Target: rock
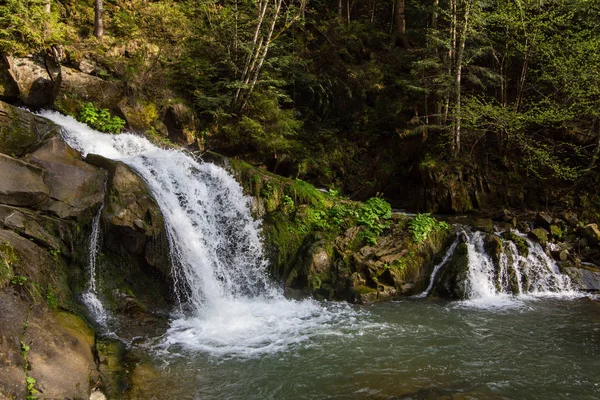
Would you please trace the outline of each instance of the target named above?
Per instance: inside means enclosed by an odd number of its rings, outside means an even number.
[[[508,210],[506,209],[502,209],[492,214],[491,217],[494,221],[498,221],[509,222],[514,218],[513,214]]]
[[[85,216],[91,219],[94,210],[102,204],[104,197],[104,187],[105,173],[100,169],[82,161],[80,153],[67,145],[61,137],[55,136],[49,140],[40,148],[33,153],[27,155],[25,159],[30,163],[44,169],[44,182],[48,188],[53,201],[47,207],[43,208],[54,213],[62,218],[68,218]]]
[[[98,77],[94,76],[63,66],[61,69],[61,83],[57,98],[57,103],[61,104],[68,101],[69,97],[76,96],[83,101],[92,102],[97,108],[106,108],[112,110],[117,110],[117,106],[123,97],[123,90],[118,84],[104,80]]]
[[[436,281],[433,287],[432,293],[441,297],[459,299],[464,299],[467,295],[467,285],[469,270],[468,246],[464,243],[460,243],[456,248],[450,260],[442,268],[436,277]]]
[[[499,262],[500,255],[503,251],[503,247],[502,240],[498,237],[494,235],[489,234],[485,235],[484,242],[484,249],[496,264]]]
[[[10,74],[9,70],[9,66],[8,62],[4,56],[0,56],[0,99],[13,102],[18,100],[19,92],[18,86]]]
[[[562,215],[562,217],[567,223],[569,227],[574,228],[580,227],[579,226],[579,221],[577,216],[574,212],[568,211]]]
[[[549,234],[545,229],[541,228],[536,228],[529,232],[528,235],[532,240],[536,241],[542,245],[543,246],[545,246],[548,242],[548,234]]]
[[[0,181],[0,203],[11,205],[35,207],[42,206],[48,202],[50,198],[50,191],[44,181],[45,174],[43,170],[35,166],[2,154],[0,154],[0,174],[3,178]]]
[[[188,146],[195,142],[194,134],[196,127],[195,116],[192,110],[180,103],[176,103],[171,105],[167,108],[163,122],[166,126],[168,132],[169,138],[172,142],[182,144]]]
[[[555,260],[560,261],[567,261],[569,256],[569,250],[559,248],[555,250],[551,250],[551,254]]]
[[[50,106],[56,97],[60,83],[60,77],[55,80],[49,75],[45,65],[37,61],[27,58],[20,58],[8,56],[6,57],[9,67],[9,73],[19,90],[19,99],[27,106],[37,107]]]
[[[0,153],[17,157],[21,157],[27,153],[34,151],[49,138],[60,134],[60,127],[48,120],[3,102],[0,102]]]
[[[506,232],[502,233],[502,237],[506,240],[512,241],[515,245],[517,249],[518,254],[524,257],[528,257],[529,253],[529,248],[527,244],[526,240],[519,236],[515,232],[509,231],[511,232]]]
[[[473,221],[472,226],[475,230],[479,230],[488,233],[493,233],[494,231],[493,223],[492,219],[488,218],[478,218]]]
[[[89,75],[96,73],[98,71],[98,67],[94,62],[84,59],[80,60],[76,64],[77,69],[82,72]]]
[[[514,228],[514,225],[512,223],[506,222],[499,222],[496,224],[499,231],[504,232],[509,231]]]
[[[561,240],[563,236],[563,231],[558,225],[554,225],[554,224],[550,226],[550,233],[551,237],[556,239]]]
[[[561,271],[569,276],[573,284],[581,290],[597,292],[600,291],[600,269],[592,268],[591,267],[561,266]]]
[[[460,243],[468,243],[468,238],[467,234],[463,231],[459,234],[458,238]]]
[[[538,226],[548,230],[550,229],[550,225],[554,222],[553,221],[552,217],[548,214],[544,212],[540,212],[536,214],[535,222]]]
[[[600,231],[598,228],[597,224],[589,224],[584,227],[584,234],[585,236],[588,240],[590,244],[595,245],[599,244],[600,242]]]
[[[61,241],[48,232],[40,223],[41,222],[46,225],[52,224],[47,217],[40,217],[27,210],[4,205],[0,205],[0,225],[1,225],[17,233],[22,236],[33,239],[47,247],[57,250],[65,249],[61,245]]]

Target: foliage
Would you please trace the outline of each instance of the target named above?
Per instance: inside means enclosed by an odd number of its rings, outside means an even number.
[[[371,198],[358,209],[358,213],[357,224],[366,227],[362,234],[367,244],[376,244],[376,239],[383,231],[389,227],[389,221],[391,218],[391,205],[382,199],[377,197]]]
[[[18,276],[14,276],[11,280],[11,283],[15,285],[23,286],[28,280],[29,279],[25,276],[24,276],[16,275]]]
[[[17,254],[13,246],[10,243],[6,242],[4,243],[0,243],[0,289],[10,282],[13,276],[13,266],[18,260]]]
[[[445,229],[450,229],[450,226],[445,222],[439,221],[433,217],[428,213],[424,213],[422,214],[418,214],[409,222],[408,227],[410,233],[411,233],[413,241],[418,244],[422,242],[428,238],[430,234],[438,230]]]
[[[103,132],[117,134],[115,133],[120,133],[125,124],[124,120],[116,116],[111,116],[111,115],[108,109],[98,109],[91,103],[85,103],[79,114],[77,119],[95,129]]]

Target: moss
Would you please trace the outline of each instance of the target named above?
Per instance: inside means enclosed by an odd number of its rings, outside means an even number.
[[[555,225],[551,225],[550,228],[550,232],[551,236],[559,240],[561,240],[563,236],[563,232],[561,228],[559,226]]]
[[[529,257],[529,248],[527,244],[526,240],[519,236],[515,232],[509,231],[502,233],[502,237],[506,240],[508,240],[514,243],[517,249],[518,254],[524,257]]]
[[[533,239],[537,241],[542,245],[544,246],[547,244],[548,240],[548,233],[545,229],[539,228],[537,228],[532,230],[529,234],[529,236]]]
[[[352,292],[357,295],[362,295],[374,293],[377,293],[377,290],[374,288],[362,285],[352,288]]]
[[[8,284],[13,278],[14,274],[13,265],[18,261],[18,257],[16,252],[14,248],[10,243],[4,242],[6,243],[0,243],[0,288],[2,288]]]

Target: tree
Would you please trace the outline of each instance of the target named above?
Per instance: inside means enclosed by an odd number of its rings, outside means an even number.
[[[102,39],[104,31],[103,24],[103,0],[95,0],[94,5],[95,3],[95,19],[94,34],[98,39]]]

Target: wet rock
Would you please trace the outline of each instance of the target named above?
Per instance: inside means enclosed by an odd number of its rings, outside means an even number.
[[[584,234],[585,236],[592,245],[597,245],[600,241],[600,231],[598,228],[597,224],[589,224],[584,227]]]
[[[95,209],[103,203],[105,173],[100,169],[82,161],[80,153],[67,145],[61,137],[55,136],[47,141],[41,148],[26,156],[26,160],[44,170],[44,183],[48,187],[52,200],[45,209],[54,213],[62,218],[84,217],[91,218]]]
[[[589,267],[585,267],[581,266],[579,267],[571,265],[567,266],[561,265],[561,271],[569,276],[573,284],[581,290],[596,292],[600,291],[600,269]]]
[[[15,159],[6,155],[0,154],[0,174],[3,178],[0,181],[0,203],[17,206],[23,206],[36,207],[47,203],[50,198],[50,191],[44,181],[45,174],[42,169],[20,160]]]
[[[37,107],[50,106],[56,97],[60,83],[60,77],[54,79],[49,75],[45,65],[33,59],[12,57],[6,57],[9,67],[9,73],[19,90],[19,99],[27,106]]]
[[[0,101],[0,153],[17,157],[21,157],[27,153],[34,151],[48,139],[53,136],[60,135],[60,127],[46,119]]]
[[[529,232],[528,235],[529,238],[539,243],[543,246],[545,246],[548,242],[548,238],[549,232],[542,228],[536,228]]]
[[[529,248],[527,244],[526,240],[519,236],[514,232],[506,232],[502,233],[502,237],[506,240],[512,241],[515,245],[519,254],[524,257],[528,257],[529,253]]]
[[[456,248],[454,253],[451,258],[438,274],[433,288],[432,293],[441,297],[459,299],[464,299],[467,295],[467,285],[469,270],[469,261],[467,244],[461,242]]]
[[[554,259],[558,261],[567,261],[569,257],[569,250],[565,249],[558,248],[554,250],[551,250],[551,254]]]
[[[552,217],[548,214],[544,212],[540,212],[536,214],[536,216],[535,221],[537,225],[549,231],[550,227],[550,226],[553,222],[553,221]]]
[[[493,223],[492,219],[488,218],[478,218],[473,221],[472,225],[473,229],[482,231],[488,233],[493,233],[494,231]]]

